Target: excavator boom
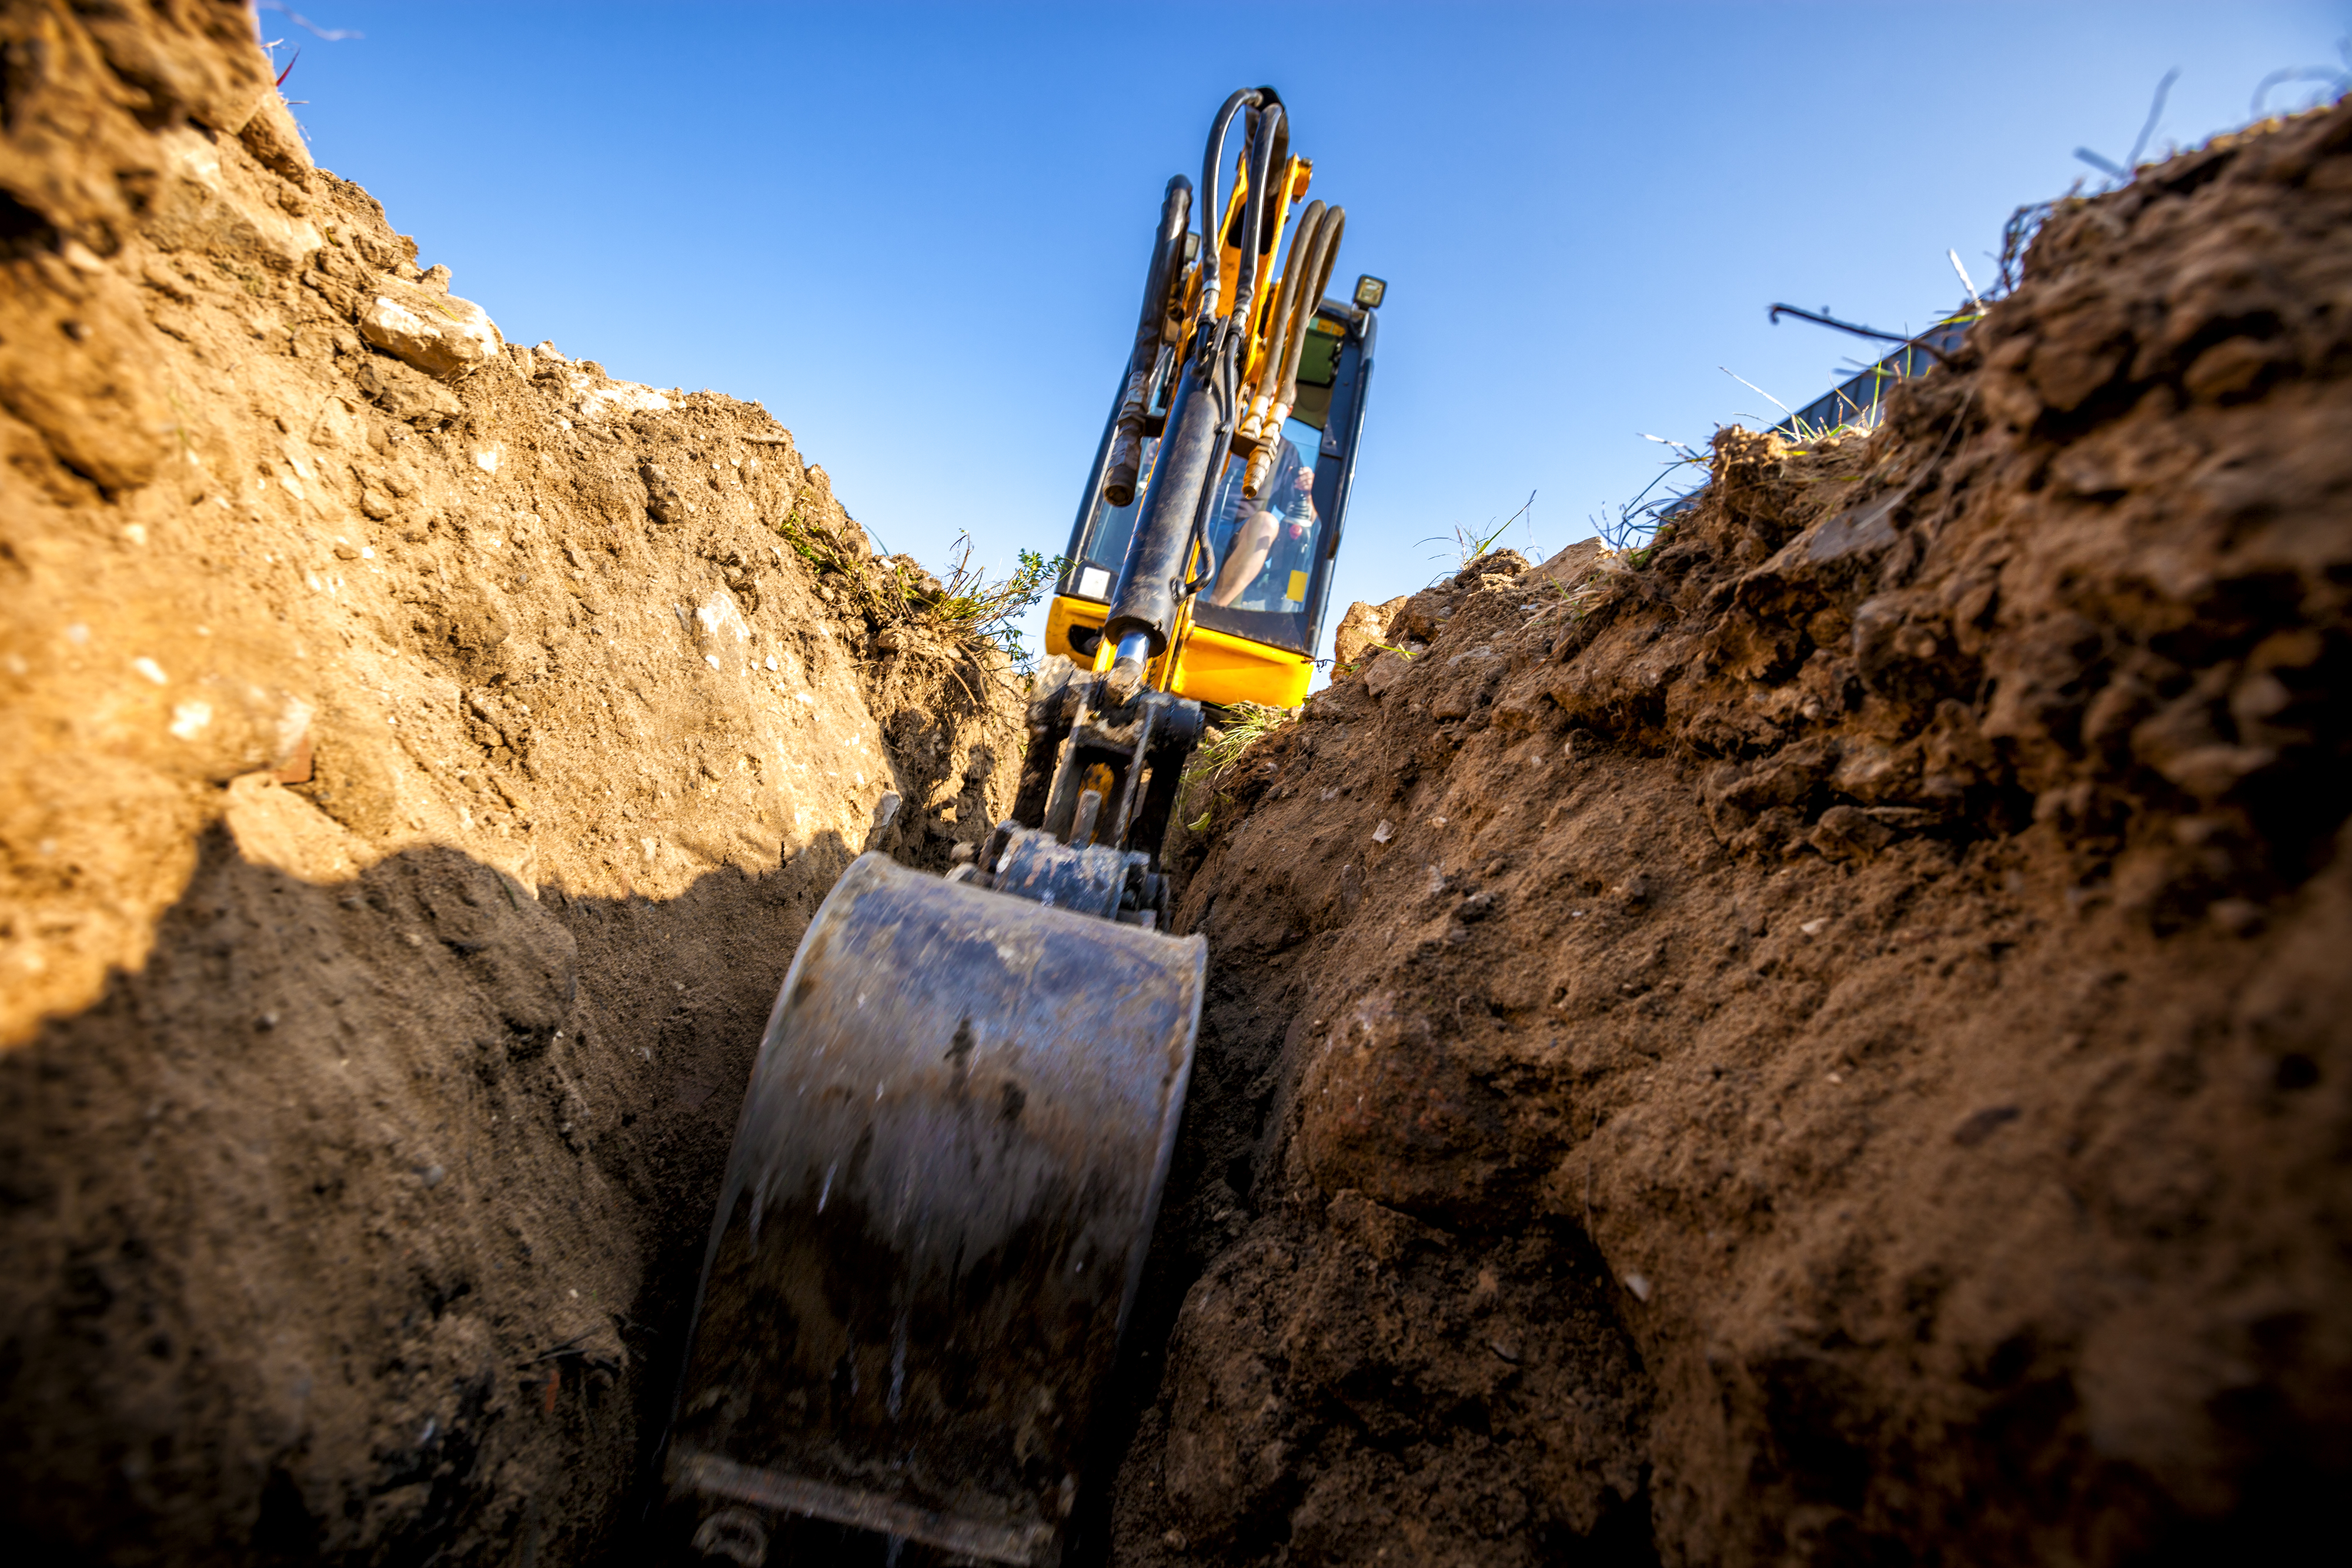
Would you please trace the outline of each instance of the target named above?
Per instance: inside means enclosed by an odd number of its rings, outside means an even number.
[[[1343,215],[1317,204],[1303,215],[1279,279],[1277,240],[1307,181],[1277,94],[1259,88],[1229,98],[1208,141],[1199,207],[1181,176],[1169,183],[1120,401],[1090,484],[1097,507],[1126,507],[1130,523],[1084,661],[1049,655],[1033,678],[1024,769],[1012,814],[943,879],[866,853],[845,873],[804,933],[760,1045],[716,1215],[661,1469],[675,1540],[710,1560],[758,1564],[795,1521],[914,1542],[964,1562],[1036,1565],[1058,1561],[1086,1468],[1084,1443],[1138,1287],[1184,1103],[1204,986],[1206,943],[1164,932],[1169,895],[1155,860],[1205,713],[1180,686],[1199,601],[1264,566],[1274,487],[1311,516],[1316,490],[1280,434],[1317,324]]]

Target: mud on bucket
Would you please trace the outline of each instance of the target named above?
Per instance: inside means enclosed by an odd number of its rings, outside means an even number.
[[[719,1203],[664,1468],[673,1510],[699,1518],[743,1556],[764,1519],[810,1517],[1005,1564],[1055,1561],[1076,1495],[1094,1395],[1111,1368],[1146,1252],[1182,1107],[1202,998],[1206,946],[925,875],[869,852],[845,873],[806,932],[762,1039]]]

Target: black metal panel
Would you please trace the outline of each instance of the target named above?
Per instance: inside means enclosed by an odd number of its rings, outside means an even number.
[[[1326,505],[1326,462],[1330,463],[1328,502],[1333,525],[1324,543],[1324,560],[1311,587],[1307,611],[1308,637],[1306,651],[1311,653],[1319,642],[1353,482],[1366,411],[1377,333],[1377,312],[1364,309],[1350,338],[1356,354],[1352,366],[1343,358],[1339,380],[1335,383],[1332,416],[1328,430],[1341,431],[1341,451],[1328,458],[1318,454],[1317,506]]]
[[[1968,328],[1980,318],[1980,311],[1965,311],[1941,320],[1916,340],[1851,377],[1769,429],[1791,444],[1850,423],[1877,419],[1886,396],[1901,382],[1934,369],[1937,361],[1923,344],[1948,355],[1956,351]],[[1623,516],[1631,528],[1648,529],[1696,508],[1708,486],[1704,482],[1683,493],[1666,496],[1628,510]]]

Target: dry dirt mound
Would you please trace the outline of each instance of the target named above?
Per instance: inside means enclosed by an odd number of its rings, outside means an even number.
[[[1534,572],[1504,553],[1358,623],[1393,644],[1224,774],[1181,916],[1211,937],[1215,984],[1156,1274],[1167,1356],[1142,1355],[1139,1427],[1118,1478],[1112,1553],[1119,1563],[1639,1561],[2124,1562],[2283,1551],[2352,1481],[2352,863],[2344,853],[2352,726],[2352,111],[2340,108],[2173,160],[2115,195],[2065,204],[2041,233],[2023,287],[1975,329],[1957,364],[1909,385],[1877,434],[1805,452],[1726,432],[1704,506],[1649,551]]]
[[[905,562],[879,562],[784,430],[756,405],[613,382],[595,364],[510,346],[354,185],[311,168],[236,4],[7,5],[0,357],[0,1519],[35,1556],[118,1561],[575,1560],[607,1543],[666,1398],[718,1176],[760,1026],[806,919],[852,853],[873,845],[933,865],[1003,809],[1018,766],[1018,701],[1002,661],[939,629]]]

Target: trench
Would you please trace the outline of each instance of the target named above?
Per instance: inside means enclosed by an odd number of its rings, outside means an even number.
[[[2341,105],[2215,140],[2051,212],[2011,291],[1863,428],[1718,434],[1706,494],[1639,549],[1487,554],[1345,619],[1331,685],[1211,778],[1165,853],[1213,965],[1191,1097],[1142,1289],[1071,1532],[1079,1563],[2161,1562],[2314,1539],[2352,1466],[2352,1288],[2341,1244],[2352,1121],[2346,768],[2352,760],[2347,287],[2352,114]],[[937,871],[1009,808],[1023,695],[1016,672],[944,613],[919,563],[877,551],[784,425],[756,403],[624,382],[551,344],[511,344],[356,184],[312,165],[251,47],[160,11],[118,26],[63,9],[20,84],[88,124],[72,144],[0,136],[54,180],[13,206],[0,340],[69,346],[0,358],[0,1513],[38,1561],[602,1563],[678,1552],[647,1520],[655,1453],[747,1067],[785,966],[824,892],[865,847]],[[814,1560],[917,1563],[918,1550],[821,1531],[796,1542]]]

